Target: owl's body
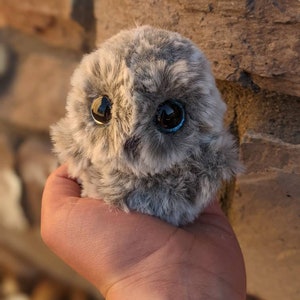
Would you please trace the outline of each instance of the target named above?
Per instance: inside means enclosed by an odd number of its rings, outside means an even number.
[[[222,180],[228,180],[240,169],[232,136],[223,128],[223,117],[226,107],[221,99],[207,61],[204,56],[191,41],[173,32],[143,26],[135,29],[121,32],[104,43],[94,52],[85,56],[72,77],[72,88],[68,96],[66,116],[50,129],[55,149],[61,162],[68,162],[70,176],[78,178],[82,184],[82,195],[102,199],[125,210],[133,210],[156,216],[174,225],[182,225],[193,221],[201,211],[214,198]]]

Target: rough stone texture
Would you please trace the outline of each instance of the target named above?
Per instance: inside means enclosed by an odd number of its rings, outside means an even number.
[[[49,175],[56,167],[58,163],[51,150],[52,146],[48,140],[43,140],[33,137],[26,140],[20,147],[18,151],[17,157],[18,171],[23,180],[25,192],[25,203],[24,205],[30,220],[34,225],[39,225],[40,221],[41,201],[42,194],[46,179]]]
[[[245,173],[238,178],[235,184],[236,188],[227,210],[241,245],[244,255],[247,269],[248,291],[262,299],[289,299],[294,300],[299,299],[300,293],[297,275],[300,271],[299,251],[300,247],[299,227],[300,223],[300,185],[300,99],[267,91],[259,91],[255,92],[224,81],[218,81],[218,86],[228,105],[227,123],[231,125],[233,130],[240,138],[240,156],[246,168]]]
[[[240,241],[247,267],[249,300],[296,300],[300,299],[299,290],[300,257],[299,218],[300,193],[299,188],[300,160],[299,156],[300,130],[299,125],[300,111],[299,36],[300,2],[296,0],[229,1],[179,0],[71,0],[23,0],[0,0],[0,177],[10,177],[9,184],[4,188],[5,180],[0,179],[0,213],[6,209],[2,200],[13,191],[14,199],[20,199],[20,191],[22,182],[22,205],[16,201],[20,216],[32,225],[21,233],[15,229],[0,226],[0,297],[7,300],[22,297],[45,300],[49,297],[66,300],[75,299],[100,299],[98,293],[47,250],[40,240],[37,225],[39,218],[39,211],[41,187],[47,174],[54,165],[50,151],[47,125],[58,120],[64,113],[65,98],[69,85],[69,77],[84,51],[93,49],[95,34],[95,15],[97,19],[97,43],[101,42],[122,29],[145,24],[149,24],[180,32],[191,39],[203,49],[211,62],[218,86],[228,106],[226,122],[241,144],[241,157],[246,167],[245,173],[238,177],[237,181],[225,188],[224,205]],[[5,298],[1,292],[3,282],[18,286],[13,293]],[[5,213],[9,222],[15,224],[12,214]],[[24,218],[24,208],[28,219]]]
[[[248,291],[252,294],[257,295],[259,299],[272,300],[286,299],[297,300],[300,296],[299,284],[296,275],[300,270],[300,263],[299,259],[300,243],[299,231],[300,223],[300,144],[299,118],[300,106],[300,99],[265,91],[253,93],[250,89],[246,89],[234,84],[218,80],[218,86],[228,105],[227,123],[231,125],[233,130],[240,138],[240,155],[245,167],[245,173],[238,177],[232,192],[232,197],[227,204],[227,210],[241,245],[245,259],[247,270]]]
[[[31,298],[29,299],[34,300],[64,300],[68,294],[72,294],[69,297],[70,300],[86,300],[88,299],[86,295],[84,294],[79,290],[74,290],[74,292],[70,292],[67,288],[62,287],[58,282],[52,280],[46,279],[44,279],[39,282],[37,286],[32,293]]]
[[[19,177],[18,177],[13,168],[14,159],[11,152],[12,152],[10,145],[6,136],[0,133],[0,224],[5,227],[9,228],[13,228],[19,230],[23,230],[27,229],[28,223],[24,215],[23,210],[21,206],[21,190],[22,192],[21,181]]]
[[[239,87],[239,85],[224,81],[217,81],[217,85],[225,101],[228,105],[227,119],[226,122],[235,128],[232,128],[236,135],[242,138],[247,131],[261,132],[276,138],[280,139],[284,142],[294,144],[300,144],[300,129],[299,125],[300,111],[300,97],[294,97],[264,90],[253,93],[251,89]]]
[[[0,226],[0,248],[5,244],[5,248],[18,257],[30,263],[38,273],[40,278],[41,274],[46,274],[58,281],[65,283],[65,285],[79,288],[90,292],[97,299],[102,299],[97,291],[85,280],[77,274],[69,267],[67,266],[58,258],[45,246],[40,237],[39,229],[29,230],[25,233],[21,233],[10,230],[4,230]]]
[[[13,82],[10,89],[0,97],[0,118],[5,121],[21,128],[31,130],[42,131],[47,132],[50,125],[64,115],[65,109],[65,101],[69,86],[70,77],[75,67],[76,62],[72,60],[64,60],[63,58],[40,53],[31,53],[19,67],[17,71]]]
[[[299,56],[300,46],[299,40],[300,34],[300,2],[296,0],[286,1],[282,0],[278,1],[265,0],[261,1],[242,1],[238,0],[232,1],[204,1],[174,0],[170,1],[158,0],[147,1],[137,0],[95,0],[95,12],[97,19],[97,39],[98,43],[124,28],[129,28],[137,25],[149,24],[177,31],[192,39],[206,54],[212,63],[212,67],[215,75],[218,79],[236,81],[245,86],[249,86],[255,90],[260,88],[267,89],[290,95],[300,95],[300,71]]]
[[[0,171],[0,198],[1,196],[0,205],[0,223],[5,227],[10,228],[14,228],[19,230],[23,230],[27,229],[27,221],[20,203],[21,201],[21,182],[19,178],[14,171],[14,170],[6,168],[2,168]]]
[[[246,170],[247,174],[269,171],[279,170],[282,172],[293,174],[300,174],[300,144],[296,145],[284,142],[271,136],[260,133],[248,132],[243,136],[240,149],[243,161],[246,161]],[[298,192],[300,192],[300,185],[298,185]]]
[[[7,275],[1,283],[0,286],[0,291],[1,299],[6,300],[29,300],[29,297],[19,291],[19,286],[16,278],[12,275]]]
[[[97,291],[89,284],[69,268],[47,249],[40,239],[38,226],[40,215],[39,210],[42,186],[47,175],[54,166],[55,159],[51,153],[48,132],[48,126],[59,119],[64,113],[65,100],[69,85],[70,76],[82,53],[50,46],[36,37],[30,36],[9,28],[0,29],[1,46],[5,47],[5,52],[1,58],[5,71],[0,77],[0,298],[5,300],[24,299],[45,299],[46,295],[54,285],[43,285],[38,282],[45,277],[49,282],[53,282],[66,292],[62,297],[55,297],[59,300],[84,299],[84,294],[89,300],[102,299]],[[6,280],[8,274],[14,274],[19,285],[19,289],[9,295],[3,295],[1,283]],[[23,231],[20,235],[18,229],[21,222]],[[28,228],[28,223],[36,226]],[[24,205],[20,205],[21,198]],[[12,197],[17,201],[12,201]]]
[[[0,131],[0,149],[1,153],[0,158],[0,167],[1,169],[8,168],[13,168],[14,162],[14,156],[12,148],[10,144],[8,136],[3,132]]]
[[[0,27],[10,26],[27,33],[38,36],[45,41],[56,46],[60,46],[79,50],[84,49],[90,49],[93,45],[93,27],[94,21],[92,8],[92,1],[85,1],[85,5],[82,4],[83,1],[55,0],[48,1],[28,0],[21,1],[15,0],[5,1],[7,0],[0,0]],[[81,17],[77,20],[76,17],[80,14]]]
[[[8,51],[4,44],[5,43],[0,43],[0,79],[4,77],[8,70]]]
[[[0,262],[1,270],[0,275],[4,275],[1,273],[6,272],[10,274],[14,274],[17,278],[21,278],[24,280],[31,280],[37,276],[36,272],[29,263],[25,261],[21,258],[17,256],[16,255],[1,244],[0,249]],[[0,299],[1,297],[1,291],[0,293]]]
[[[24,296],[26,295],[20,295],[17,281],[15,277],[11,275],[12,276],[6,276],[2,282],[0,287],[2,299],[18,299],[18,298],[22,299],[22,296],[26,297]]]
[[[257,294],[264,299],[284,299],[297,300],[300,296],[300,288],[298,278],[300,271],[300,239],[299,235],[300,219],[300,145],[290,144],[266,134],[251,132],[246,132],[241,141],[241,155],[246,167],[247,172],[239,177],[236,183],[236,190],[230,211],[231,220],[240,242],[246,263],[247,272],[248,288],[253,294]]]

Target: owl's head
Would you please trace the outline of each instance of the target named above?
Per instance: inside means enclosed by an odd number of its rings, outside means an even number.
[[[226,107],[221,99],[207,61],[202,52],[188,39],[176,33],[144,26],[135,29],[121,32],[101,45],[99,49],[85,56],[75,71],[71,81],[72,87],[67,99],[67,115],[51,128],[56,151],[62,160],[76,165],[79,172],[82,167],[92,164],[101,168],[108,166],[131,171],[137,174],[154,174],[164,171],[176,164],[180,164],[186,157],[201,150],[201,145],[208,144],[223,133],[223,117]]]

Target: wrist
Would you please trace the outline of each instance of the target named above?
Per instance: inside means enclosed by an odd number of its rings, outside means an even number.
[[[182,292],[183,288],[178,282],[173,282],[169,279],[163,279],[162,276],[157,276],[157,274],[153,274],[153,280],[151,277],[145,278],[142,276],[137,276],[140,278],[128,278],[123,281],[118,283],[111,287],[107,290],[105,300],[130,300],[134,299],[145,300],[171,300],[194,299]],[[196,297],[195,300],[200,299]]]
[[[205,251],[200,251],[200,247],[193,247],[193,244],[186,242],[182,238],[179,243],[176,239],[170,239],[166,245],[143,260],[137,262],[123,273],[123,276],[116,281],[112,281],[109,287],[105,289],[103,294],[107,300],[130,300],[134,299],[145,300],[155,299],[160,300],[180,300],[184,299],[197,300],[245,300],[245,295],[240,291],[226,278],[231,274],[229,269],[223,270],[222,267],[223,258],[221,262],[216,260],[215,256]]]
[[[175,265],[171,267],[167,267],[155,269],[144,271],[140,271],[132,276],[127,277],[108,288],[104,294],[106,300],[130,300],[134,299],[145,300],[180,300],[184,299],[197,300],[244,300],[246,296],[236,290],[222,278],[208,271],[195,268],[193,265],[183,263]]]

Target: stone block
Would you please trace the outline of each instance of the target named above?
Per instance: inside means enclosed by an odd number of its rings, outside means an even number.
[[[2,272],[5,272],[9,274],[13,274],[24,282],[33,281],[37,275],[37,273],[28,262],[25,261],[23,257],[17,256],[9,250],[5,248],[5,245],[1,244],[0,245],[0,270],[1,268],[0,277],[0,281],[1,283],[1,278]],[[0,294],[1,296],[1,291]]]
[[[31,53],[21,63],[16,71],[15,76],[8,90],[0,97],[0,119],[23,130],[28,130],[44,132],[48,132],[49,125],[56,121],[65,114],[65,102],[69,86],[70,77],[77,63],[71,58],[69,59],[64,56],[57,56],[46,53]]]
[[[212,64],[212,68],[216,77],[221,80],[235,81],[255,89],[259,88],[276,91],[280,93],[299,96],[300,92],[299,38],[300,22],[299,16],[300,2],[296,0],[287,1],[238,1],[196,1],[182,0],[174,1],[154,0],[150,1],[134,0],[95,0],[95,11],[97,22],[97,42],[99,43],[122,29],[147,24],[177,31],[193,40],[206,54]]]
[[[7,74],[9,67],[8,60],[9,62],[9,55],[8,50],[4,43],[0,43],[0,80]]]
[[[38,228],[29,230],[21,233],[9,229],[5,230],[0,225],[0,246],[4,246],[11,253],[18,257],[22,257],[27,263],[31,265],[33,269],[44,275],[71,287],[76,287],[87,292],[95,297],[95,299],[103,299],[99,294],[99,293],[93,286],[65,264],[46,247],[42,241],[40,236],[40,232]]]
[[[24,189],[24,204],[30,221],[35,225],[40,225],[41,200],[43,191],[46,180],[49,175],[56,167],[58,163],[51,150],[52,146],[49,140],[40,139],[32,137],[27,139],[20,147],[17,154],[17,167],[23,183]]]
[[[12,275],[6,275],[0,285],[0,289],[1,299],[6,300],[30,300],[29,296],[26,295],[20,292],[20,289],[19,284],[16,277]]]
[[[271,136],[261,133],[247,132],[241,141],[241,155],[246,167],[246,172],[237,179],[235,192],[230,211],[230,218],[240,243],[245,259],[249,292],[262,298],[276,300],[282,299],[297,300],[300,296],[299,282],[298,278],[300,273],[300,238],[299,234],[300,224],[300,145],[286,143]]]
[[[247,174],[251,174],[259,172],[265,172],[277,170],[287,173],[300,174],[300,144],[294,144],[286,143],[279,139],[262,133],[248,132],[242,137],[240,148],[243,160],[246,164],[246,170]]]
[[[24,215],[22,207],[20,203],[21,201],[21,188],[22,190],[21,182],[14,170],[6,168],[0,169],[0,222],[4,227],[17,229],[20,230],[25,230],[28,225],[27,221]]]
[[[14,160],[9,142],[6,136],[1,133],[0,136],[0,225],[4,226],[4,227],[23,231],[28,228],[28,223],[23,211],[21,204],[21,197],[22,187],[20,179],[13,168]]]
[[[40,13],[46,15],[50,15],[62,17],[66,18],[68,17],[70,13],[71,5],[69,0],[51,0],[40,2],[42,1],[36,0],[26,0],[22,1],[14,0],[7,1],[3,0],[0,0],[0,3],[1,7],[9,7],[12,9],[17,9],[26,13],[27,12]]]
[[[43,40],[53,45],[68,48],[80,50],[86,49],[92,47],[91,35],[87,31],[93,31],[93,26],[94,22],[92,0],[84,1],[54,0],[44,1],[30,0],[20,1],[14,0],[8,1],[4,0],[0,0],[0,27],[10,27],[15,28],[23,32],[37,36]],[[78,14],[81,17],[78,19]]]
[[[41,280],[38,284],[34,289],[31,296],[31,300],[50,300],[54,299],[61,300],[66,298],[66,289],[61,285],[56,282],[48,280]]]
[[[249,132],[260,133],[267,134],[271,139],[273,138],[278,141],[278,139],[285,143],[297,145],[300,144],[299,119],[300,103],[300,98],[293,96],[279,94],[274,92],[266,91],[253,92],[251,89],[239,86],[238,84],[225,81],[219,81],[218,79],[217,84],[219,89],[225,101],[228,105],[228,112],[227,116],[229,123],[235,127],[235,132],[242,138],[247,138]]]

